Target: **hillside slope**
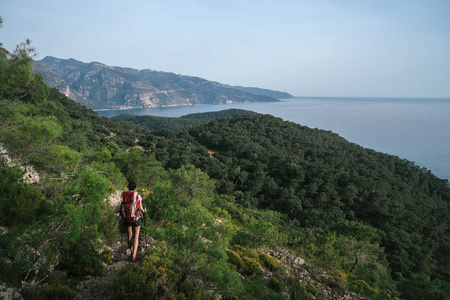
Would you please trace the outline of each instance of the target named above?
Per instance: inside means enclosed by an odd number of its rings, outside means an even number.
[[[132,295],[137,299],[160,298],[189,299],[197,298],[260,299],[389,299],[397,297],[408,299],[449,299],[449,190],[447,183],[408,161],[360,147],[330,132],[305,127],[267,115],[249,114],[214,120],[202,125],[177,132],[167,130],[153,131],[131,123],[113,122],[84,107],[45,85],[41,76],[32,73],[32,60],[20,50],[10,59],[0,55],[0,143],[3,149],[0,166],[0,286],[14,289],[27,299],[76,298],[80,284],[106,274],[111,285],[110,298],[122,299]],[[143,232],[155,240],[153,246],[143,250],[141,260],[136,264],[129,263],[118,273],[107,273],[116,244],[120,241],[119,223],[109,197],[112,193],[120,198],[128,180],[136,180],[148,212]],[[20,168],[7,163],[4,152],[19,165],[32,167],[39,175],[39,180],[27,184]]]
[[[330,296],[336,299],[364,299],[345,289],[345,282],[335,275],[326,275],[300,258],[283,250],[284,243],[275,243],[277,236],[276,226],[282,227],[282,218],[277,213],[241,207],[235,203],[233,197],[216,194],[214,183],[203,171],[188,165],[172,170],[164,170],[153,154],[143,148],[139,141],[150,135],[150,130],[127,123],[115,123],[84,107],[45,85],[41,76],[31,73],[32,61],[23,51],[10,60],[0,55],[0,143],[2,147],[0,158],[0,268],[0,296],[30,299],[67,299],[93,297],[122,299],[132,294],[137,299],[160,298],[261,298],[284,299],[294,297]],[[155,243],[143,251],[141,260],[134,264],[123,260],[125,255],[117,251],[120,238],[119,224],[110,195],[119,195],[130,179],[137,181],[145,206],[149,209],[147,224],[143,225],[144,236],[154,236]],[[25,181],[22,170],[16,165],[30,167],[40,175],[33,182]]]
[[[448,286],[449,277],[448,266],[450,215],[449,216],[450,191],[448,183],[409,161],[358,146],[328,131],[312,129],[267,115],[239,115],[228,119],[219,119],[179,133],[154,132],[140,142],[152,150],[166,168],[177,168],[182,164],[193,164],[215,179],[218,192],[234,196],[237,202],[247,207],[256,207],[280,212],[303,228],[313,228],[331,239],[332,247],[342,242],[327,234],[333,233],[342,238],[348,235],[375,243],[380,242],[389,264],[390,273],[397,281],[404,279],[413,285],[420,281],[427,281],[429,287]],[[347,267],[352,270],[365,259],[353,258]],[[361,249],[353,254],[357,257],[370,257]],[[379,273],[381,268],[374,263],[371,270]],[[298,246],[304,249],[309,242],[303,241]],[[370,226],[360,228],[353,221]],[[356,245],[362,241],[345,242]],[[348,249],[342,253],[353,253]],[[305,233],[296,233],[304,237]]]

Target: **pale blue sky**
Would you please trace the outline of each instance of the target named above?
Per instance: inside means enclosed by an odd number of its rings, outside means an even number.
[[[48,55],[60,58],[73,58],[86,62],[96,61],[110,65],[171,72],[199,77],[232,85],[253,86],[285,91],[297,96],[408,97],[450,97],[450,0],[313,0],[309,1],[279,0],[270,1],[200,0],[88,0],[67,1],[59,0],[0,0],[0,13],[4,22],[0,34],[0,42],[10,51],[19,43],[30,37],[41,59]]]

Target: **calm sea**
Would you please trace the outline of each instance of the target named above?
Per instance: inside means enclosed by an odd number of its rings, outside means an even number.
[[[395,155],[414,162],[418,165],[432,171],[437,176],[443,179],[450,179],[450,99],[362,98],[327,98],[304,97],[280,100],[280,102],[231,104],[223,105],[206,105],[142,109],[97,111],[99,115],[109,117],[124,113],[171,117],[179,117],[183,115],[194,113],[216,111],[233,108],[251,110],[259,113],[270,114],[312,128],[318,128],[333,131],[349,141],[374,150]]]

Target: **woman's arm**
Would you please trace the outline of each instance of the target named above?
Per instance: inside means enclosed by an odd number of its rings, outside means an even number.
[[[139,210],[143,211],[141,212],[146,212],[146,210],[143,206],[143,203],[141,195],[138,194]]]

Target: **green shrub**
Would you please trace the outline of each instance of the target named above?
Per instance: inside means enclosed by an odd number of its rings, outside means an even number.
[[[260,253],[259,256],[260,260],[263,264],[265,266],[271,271],[274,272],[280,269],[282,265],[281,264],[277,259],[271,256],[264,253]]]
[[[73,289],[66,285],[62,284],[58,282],[53,282],[42,287],[41,291],[45,299],[73,299],[76,297],[76,293]]]
[[[294,292],[295,294],[295,299],[309,300],[313,300],[316,299],[316,298],[307,293],[303,289],[299,289]]]
[[[399,282],[398,289],[401,294],[401,299],[437,299],[449,299],[450,285],[448,282],[438,279],[431,279],[430,276],[423,274],[415,274],[409,278],[405,279]]]
[[[261,276],[254,275],[247,277],[244,283],[244,288],[245,294],[241,297],[236,297],[239,299],[268,299],[272,300],[281,299],[286,299],[285,295],[283,295],[278,291],[272,289],[268,289],[266,286],[271,283],[269,282]],[[296,299],[302,299],[301,297]]]
[[[61,266],[66,269],[67,269],[69,274],[79,277],[88,275],[95,276],[100,276],[104,274],[105,270],[104,262],[102,256],[97,254],[93,248],[94,247],[88,247],[87,249],[82,246],[80,247],[76,247],[70,254],[65,256],[63,261],[61,262]]]
[[[233,237],[232,242],[232,243],[246,246],[250,245],[249,241],[250,241],[252,237],[250,232],[248,230],[244,229],[239,229]]]
[[[69,147],[61,145],[54,145],[50,147],[48,160],[46,163],[50,165],[52,169],[59,171],[64,171],[68,172],[72,170],[81,158],[82,157],[80,153],[69,148]]]
[[[48,144],[58,137],[63,134],[63,127],[57,122],[56,118],[52,116],[44,117],[39,117],[34,116],[30,117],[26,117],[25,121],[20,129],[21,137],[26,141],[33,143]]]
[[[256,249],[253,249],[246,247],[242,249],[244,249],[243,257],[244,256],[248,256],[246,257],[252,258],[259,262],[259,257],[258,253]]]
[[[284,284],[277,278],[273,276],[271,277],[270,278],[268,284],[269,287],[276,291],[277,291],[281,292],[284,288]]]
[[[231,245],[230,249],[238,253],[239,253],[240,256],[244,255],[245,251],[245,249],[240,245],[236,244],[232,246]]]
[[[115,279],[113,287],[115,298],[120,299],[184,299],[186,298],[183,293],[178,293],[176,284],[177,280],[176,275],[171,269],[172,262],[168,259],[164,259],[159,255],[164,254],[159,249],[155,249],[155,251],[147,249],[146,254],[149,256],[145,258],[143,264],[140,265],[134,264],[129,265],[119,273],[119,276]]]
[[[308,293],[315,296],[316,295],[318,291],[317,286],[311,284],[307,284],[305,288]]]
[[[111,183],[99,172],[89,167],[85,166],[76,170],[73,178],[57,186],[62,190],[62,195],[56,200],[52,202],[55,210],[59,212],[59,217],[57,221],[66,226],[64,232],[61,232],[61,239],[58,240],[61,253],[61,267],[65,269],[71,274],[76,276],[93,275],[99,275],[103,274],[105,269],[104,264],[108,259],[108,255],[99,254],[98,250],[102,248],[104,244],[109,242],[117,236],[117,224],[110,204],[104,201]]]
[[[351,281],[350,286],[351,290],[370,297],[373,298],[378,294],[376,290],[371,287],[370,286],[368,283],[362,280],[356,280],[352,282]]]
[[[15,167],[16,168],[0,168],[0,194],[2,199],[0,202],[0,223],[9,227],[10,226],[21,224],[30,224],[38,220],[44,208],[44,199],[40,193],[26,184],[22,182],[23,173],[20,169]]]
[[[232,250],[227,250],[226,252],[228,256],[228,259],[229,263],[237,267],[238,268],[242,268],[244,264],[244,263],[241,257],[238,252],[236,252]]]
[[[259,262],[256,259],[245,256],[241,258],[243,259],[244,265],[242,269],[243,273],[247,275],[258,274],[258,275],[262,273],[261,270],[261,266]]]
[[[103,260],[106,264],[107,263],[111,262],[112,258],[112,252],[109,250],[104,250],[100,255],[102,262]]]
[[[261,265],[259,259],[258,252],[254,249],[246,247],[242,247],[241,245],[233,245],[230,250],[226,251],[229,257],[229,262],[237,266],[241,269],[244,274],[248,275],[257,274],[261,274]]]
[[[133,265],[129,265],[119,273],[119,275],[114,282],[114,286],[113,286],[115,298],[118,299],[144,299],[145,296],[153,294],[148,288],[145,283],[146,279],[142,273],[138,271],[138,266],[134,264]],[[149,284],[153,284],[150,281]]]

